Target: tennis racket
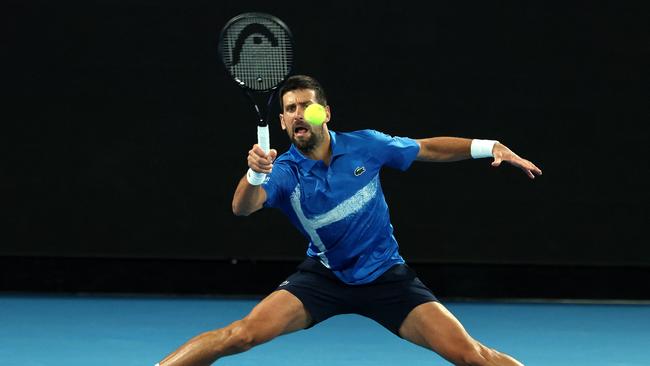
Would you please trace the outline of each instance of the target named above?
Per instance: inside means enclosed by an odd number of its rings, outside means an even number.
[[[219,56],[229,75],[250,99],[258,116],[257,129],[258,144],[265,152],[269,151],[270,145],[268,125],[270,109],[277,89],[290,74],[293,67],[293,37],[288,27],[277,17],[263,13],[243,13],[229,20],[220,33],[218,43]],[[251,181],[258,184],[263,182],[265,174],[252,172]]]

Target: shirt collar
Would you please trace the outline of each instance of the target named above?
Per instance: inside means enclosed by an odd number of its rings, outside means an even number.
[[[311,168],[315,165],[317,161],[305,157],[300,151],[293,143],[288,151],[291,155],[294,161],[303,169],[307,171],[311,170]]]
[[[347,152],[347,147],[343,142],[339,141],[337,141],[337,133],[333,131],[329,131],[330,133],[331,140],[332,158],[335,156],[343,154]]]
[[[304,156],[297,147],[292,143],[289,151],[295,162],[296,162],[304,169],[308,171],[312,169],[317,162],[317,160],[310,159]],[[347,146],[343,142],[339,143],[337,141],[337,133],[329,129],[330,138],[330,142],[332,151],[332,157],[343,154],[347,152]]]

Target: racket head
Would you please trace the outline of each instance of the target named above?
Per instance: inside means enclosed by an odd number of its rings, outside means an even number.
[[[291,73],[294,63],[294,47],[293,36],[287,25],[278,18],[270,14],[255,12],[239,14],[228,21],[219,34],[218,47],[219,56],[229,75],[241,87],[256,92],[264,92],[276,89]]]

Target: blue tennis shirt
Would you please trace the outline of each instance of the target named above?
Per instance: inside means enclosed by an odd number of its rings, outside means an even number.
[[[374,130],[362,130],[353,132],[339,133],[330,130],[332,155],[329,167],[321,161],[307,158],[294,146],[276,159],[272,171],[263,185],[267,195],[265,207],[279,208],[287,215],[292,223],[310,240],[307,251],[308,256],[316,258],[345,283],[355,285],[371,282],[395,264],[405,263],[398,251],[398,245],[394,236],[388,208],[379,180],[380,169],[384,166],[406,170],[419,153],[419,146],[415,140],[402,137],[393,137]]]

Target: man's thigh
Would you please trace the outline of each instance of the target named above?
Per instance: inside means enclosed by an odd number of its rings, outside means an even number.
[[[462,355],[472,351],[478,346],[477,342],[470,336],[459,321],[439,302],[429,302],[420,305],[411,311],[404,321],[399,330],[400,336],[405,339],[411,342],[434,351],[449,360],[454,360]]]
[[[306,328],[312,322],[309,314],[299,299],[289,292],[284,290],[277,290],[272,293],[255,306],[251,312],[242,320],[249,326],[249,329],[255,329],[256,337],[262,341],[269,340],[280,335],[289,333]]]

